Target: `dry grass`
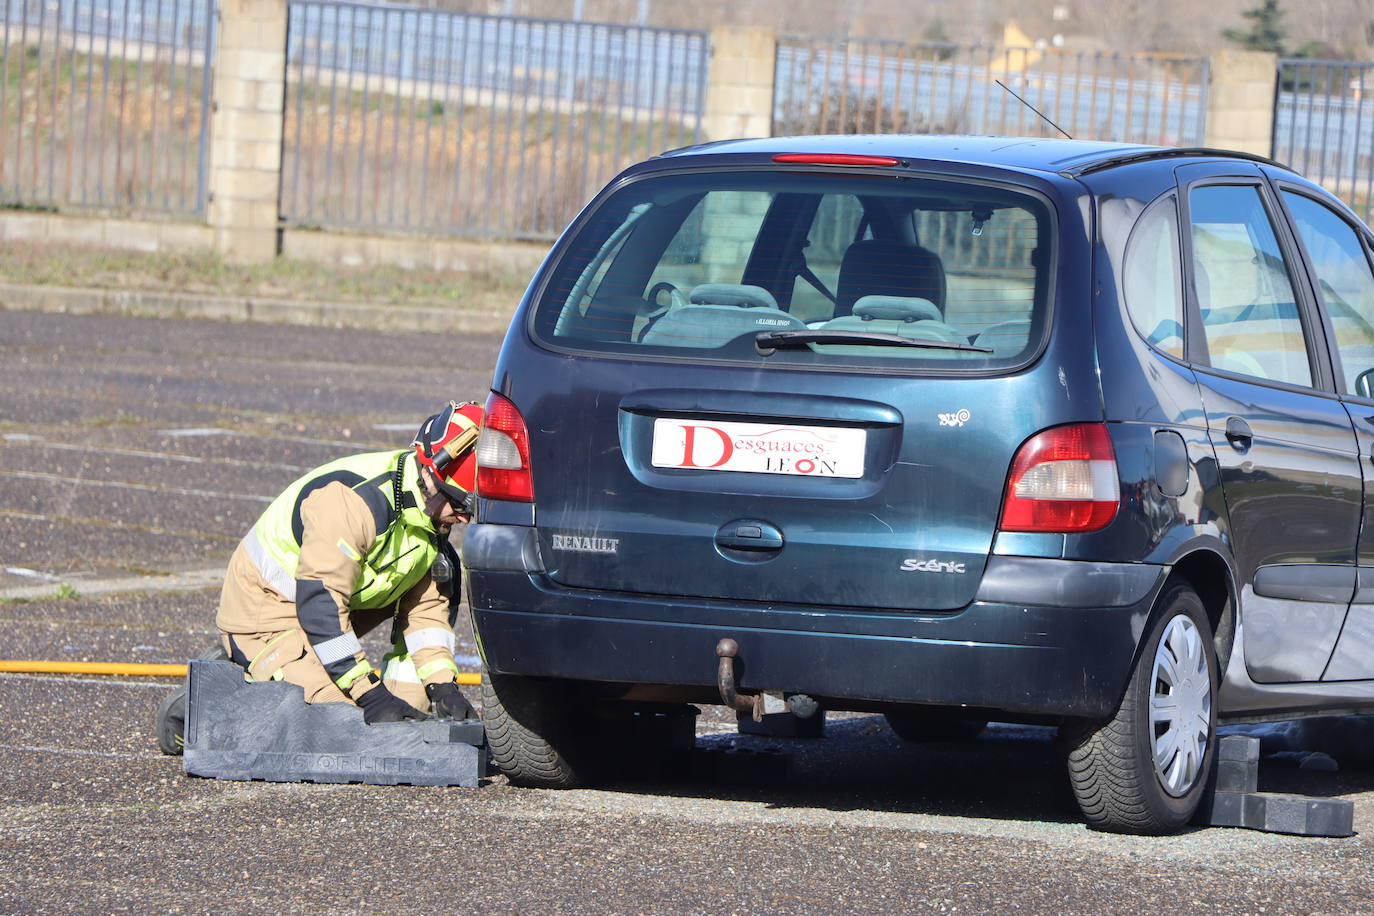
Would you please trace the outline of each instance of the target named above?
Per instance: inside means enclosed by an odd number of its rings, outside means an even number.
[[[264,265],[243,266],[228,264],[212,253],[131,252],[81,246],[9,241],[0,248],[0,282],[30,285],[55,285],[106,289],[139,290],[227,296],[384,304],[429,305],[485,310],[509,310],[523,293],[529,276],[496,268],[470,270],[463,273],[381,266],[352,268],[281,258]]]
[[[0,199],[7,203],[48,204],[92,204],[123,210],[153,209],[186,212],[195,210],[199,170],[202,71],[182,61],[174,66],[166,54],[141,62],[86,54],[46,45],[11,46],[0,70]]]
[[[283,209],[289,222],[299,225],[344,226],[356,225],[457,232],[473,227],[481,234],[510,238],[554,237],[605,182],[626,166],[666,149],[694,142],[688,125],[659,118],[616,118],[614,110],[526,111],[507,98],[488,107],[374,94],[364,103],[360,93],[335,93],[333,101],[327,88],[313,84],[288,100],[285,125]]]

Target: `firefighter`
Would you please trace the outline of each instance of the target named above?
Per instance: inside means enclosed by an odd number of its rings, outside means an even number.
[[[224,651],[254,681],[283,680],[302,686],[307,702],[351,702],[361,707],[367,724],[425,718],[427,712],[463,720],[477,715],[455,683],[453,612],[457,608],[458,564],[447,536],[452,524],[470,520],[475,482],[475,449],[483,413],[476,403],[452,403],[423,423],[411,448],[349,456],[312,470],[294,482],[270,504],[230,557],[217,619]],[[394,645],[383,659],[379,681],[357,637],[390,620]],[[182,722],[161,725],[159,741],[165,751],[177,752]]]

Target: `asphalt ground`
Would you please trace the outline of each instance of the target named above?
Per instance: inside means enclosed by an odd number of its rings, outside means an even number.
[[[1112,837],[1085,829],[1068,792],[1060,747],[1050,729],[995,724],[977,741],[958,744],[903,743],[875,716],[831,716],[824,739],[788,741],[739,736],[720,707],[704,707],[697,743],[790,754],[788,775],[761,781],[654,775],[600,789],[556,792],[512,788],[499,776],[477,790],[220,782],[184,777],[179,759],[160,756],[151,733],[154,713],[170,684],[152,679],[0,675],[0,912],[924,913],[1374,913],[1374,758],[1344,757],[1337,772],[1300,769],[1293,758],[1264,761],[1260,789],[1352,799],[1357,836],[1318,840],[1227,829],[1194,830],[1168,838]],[[0,321],[0,658],[181,662],[212,643],[217,586],[206,585],[269,498],[303,470],[346,452],[403,445],[414,425],[446,398],[483,398],[499,339],[239,324],[8,312]],[[460,664],[477,664],[465,617],[460,623]]]

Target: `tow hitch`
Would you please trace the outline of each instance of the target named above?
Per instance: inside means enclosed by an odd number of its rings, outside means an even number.
[[[719,640],[716,647],[718,659],[717,687],[724,705],[739,712],[748,713],[754,722],[763,722],[764,716],[789,711],[799,719],[806,719],[816,715],[820,705],[812,698],[804,694],[793,694],[784,698],[782,692],[764,691],[751,696],[738,694],[734,664],[739,652],[737,640],[727,637]]]

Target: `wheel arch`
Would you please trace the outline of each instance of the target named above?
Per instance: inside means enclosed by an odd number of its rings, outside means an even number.
[[[1211,545],[1200,544],[1181,554],[1172,564],[1172,576],[1185,580],[1201,599],[1214,635],[1214,644],[1220,674],[1227,670],[1236,630],[1237,601],[1234,577],[1229,560],[1222,551]]]

